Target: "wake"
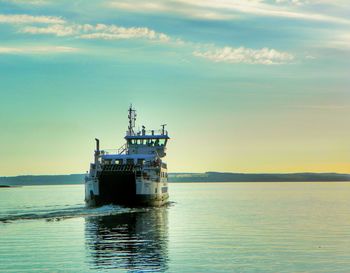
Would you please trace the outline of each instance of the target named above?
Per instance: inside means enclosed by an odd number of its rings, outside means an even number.
[[[115,205],[106,205],[101,207],[95,208],[88,208],[84,206],[80,206],[76,207],[66,208],[51,210],[39,210],[23,212],[11,213],[7,215],[0,215],[0,223],[8,223],[21,220],[38,220],[43,219],[49,221],[58,221],[71,218],[84,217],[97,216],[101,216],[116,215],[116,214],[132,212],[137,209],[133,208],[128,208],[122,207]]]

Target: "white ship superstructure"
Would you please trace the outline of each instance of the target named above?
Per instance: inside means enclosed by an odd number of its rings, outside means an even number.
[[[130,106],[128,115],[129,121],[129,125],[125,137],[126,143],[120,148],[116,150],[100,150],[100,144],[98,139],[96,139],[96,148],[94,156],[94,162],[90,164],[90,170],[85,179],[85,200],[88,206],[95,206],[107,204],[138,205],[151,205],[160,206],[167,202],[168,198],[168,181],[167,166],[163,159],[166,154],[166,146],[169,139],[168,133],[165,129],[165,124],[161,126],[161,130],[153,130],[147,131],[143,125],[141,130],[135,132],[136,111]]]

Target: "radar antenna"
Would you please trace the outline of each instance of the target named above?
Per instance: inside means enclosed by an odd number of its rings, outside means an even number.
[[[161,125],[162,129],[162,135],[165,135],[165,126],[168,124],[163,124]]]
[[[128,111],[130,113],[128,114],[129,124],[128,129],[129,135],[133,135],[135,134],[133,128],[135,127],[136,115],[136,110],[132,108],[132,104],[131,104]]]

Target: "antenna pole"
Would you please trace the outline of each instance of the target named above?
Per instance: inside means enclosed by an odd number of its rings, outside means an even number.
[[[133,135],[134,133],[133,128],[135,127],[136,115],[135,111],[136,110],[132,109],[132,104],[131,104],[128,111],[129,112],[128,117],[129,121],[128,132],[129,130],[129,135]]]
[[[165,126],[168,124],[163,124],[161,125],[162,129],[162,135],[165,135]]]

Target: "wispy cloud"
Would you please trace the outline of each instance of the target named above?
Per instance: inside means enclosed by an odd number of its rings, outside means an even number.
[[[101,39],[106,40],[129,39],[144,39],[162,42],[170,42],[170,37],[165,34],[146,27],[124,27],[116,25],[96,24],[97,25],[85,24],[79,24],[71,23],[60,17],[52,16],[35,16],[24,14],[0,14],[0,23],[5,24],[15,24],[20,26],[19,32],[31,34],[49,34],[57,36],[75,36],[76,38],[87,39]],[[45,24],[45,26],[37,26],[38,23]]]
[[[242,1],[240,0],[225,0],[217,1],[205,0],[201,1],[193,0],[175,0],[171,1],[151,0],[146,3],[141,0],[132,1],[128,0],[110,0],[107,4],[111,7],[140,13],[164,13],[175,14],[206,19],[222,20],[229,19],[234,19],[238,17],[238,15],[245,14],[257,16],[279,17],[302,20],[310,20],[346,24],[350,24],[350,20],[346,18],[342,18],[319,13],[313,13],[297,9],[295,7],[305,3],[306,1],[297,0],[287,1],[290,3],[294,3],[296,5],[279,5],[284,2],[284,0],[276,1],[280,3],[274,4],[259,0]]]
[[[210,46],[206,44],[194,43],[190,41],[184,41],[178,38],[174,38],[164,33],[145,27],[125,27],[112,24],[108,25],[104,24],[98,24],[94,25],[88,24],[78,24],[70,22],[59,17],[36,16],[24,15],[15,15],[11,16],[5,15],[1,15],[0,20],[7,23],[12,22],[18,24],[18,32],[34,35],[53,35],[59,37],[65,36],[89,40],[93,39],[106,40],[138,39],[180,46],[192,52],[194,57],[204,58],[214,62],[238,63],[255,64],[264,64],[264,65],[289,63],[294,60],[294,56],[289,53],[267,48],[258,49],[254,49],[243,47],[232,47],[228,46],[221,48]],[[2,48],[2,53],[29,53],[52,52],[72,52],[77,50],[75,48],[55,47],[46,48],[42,47],[39,48]],[[47,24],[44,26],[37,26],[38,22]]]
[[[86,24],[82,25],[76,24],[66,24],[64,25],[60,24],[55,25],[50,25],[45,27],[29,26],[24,27],[20,29],[20,32],[32,34],[52,34],[58,36],[74,36],[78,38],[87,39],[100,39],[107,40],[130,39],[145,39],[154,41],[165,42],[169,42],[171,38],[167,35],[145,27],[130,27],[128,28],[115,25],[110,25],[100,24],[94,25]]]
[[[329,38],[327,42],[323,43],[323,47],[336,49],[341,50],[350,50],[350,32],[334,32],[329,35]]]
[[[70,53],[78,51],[80,49],[76,48],[63,46],[38,46],[18,47],[4,47],[0,46],[0,54],[47,54],[66,53]]]
[[[18,24],[33,23],[54,24],[61,24],[65,23],[65,20],[60,17],[50,16],[35,16],[24,14],[0,14],[0,23],[7,24]]]
[[[310,55],[317,54],[319,49],[333,50],[342,51],[346,51],[348,55],[350,48],[350,33],[349,29],[345,28],[335,28],[333,29],[317,29],[313,30],[313,35],[310,35],[305,41],[306,45],[309,47],[308,51],[315,51]],[[348,56],[345,57],[348,58]]]
[[[0,4],[2,2],[12,3],[20,5],[33,5],[37,6],[42,5],[46,5],[50,3],[51,2],[49,2],[45,0],[0,0]]]
[[[307,0],[276,0],[274,1],[278,4],[288,4],[300,6],[300,5],[304,5],[310,2]]]
[[[156,0],[144,2],[139,0],[135,1],[121,0],[123,1],[113,1],[108,2],[108,6],[118,9],[126,10],[139,13],[164,13],[177,14],[182,16],[201,19],[212,20],[221,20],[230,19],[236,17],[231,14],[225,14],[219,11],[206,9],[207,8],[196,8],[189,4],[178,1],[158,1]]]
[[[69,36],[77,34],[78,31],[76,27],[69,25],[57,24],[53,24],[55,25],[44,26],[46,27],[28,26],[22,27],[19,31],[23,33],[36,34],[50,34],[58,36]]]
[[[194,56],[204,58],[214,62],[236,63],[257,64],[261,64],[265,65],[278,64],[290,63],[294,60],[294,56],[290,53],[278,51],[274,49],[264,48],[256,50],[257,49],[253,49],[241,47],[236,48],[230,47],[226,47],[222,48],[218,48],[206,50],[197,50],[193,52]]]

